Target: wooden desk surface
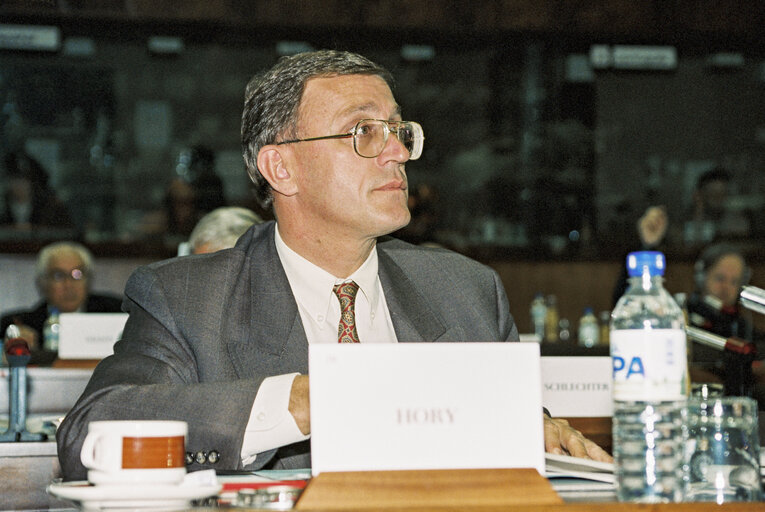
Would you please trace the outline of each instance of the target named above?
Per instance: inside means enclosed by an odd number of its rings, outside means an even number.
[[[405,510],[409,512],[507,512],[511,510],[515,512],[653,512],[756,512],[765,511],[765,501],[756,503],[734,503],[719,505],[712,503],[645,504],[607,503],[588,503],[540,505],[494,506],[443,506],[435,507],[421,506],[401,508],[387,508],[375,507],[360,509],[364,512],[401,512]],[[300,512],[337,512],[344,509],[323,508],[321,509],[305,509]]]
[[[425,501],[394,502],[396,506],[365,499],[363,494],[356,493],[355,499],[361,499],[364,506],[355,506],[354,510],[365,512],[401,512],[405,510],[413,512],[496,512],[511,510],[521,512],[550,512],[554,511],[573,512],[711,512],[742,511],[765,512],[765,501],[754,503],[731,503],[720,506],[714,503],[642,504],[621,503],[613,502],[613,493],[593,492],[561,492],[560,496],[564,501],[540,503],[534,501],[533,494],[540,491],[539,486],[527,485],[522,482],[519,489],[512,491],[519,494],[520,498],[514,505],[492,503],[491,501],[482,503],[460,504],[457,500],[444,502],[442,498],[435,504]],[[611,445],[611,418],[568,418],[570,424],[584,433],[585,435],[610,451]],[[341,503],[347,495],[336,488],[329,495],[329,501],[322,500],[313,504],[307,502],[298,507],[301,512],[348,512],[348,508],[334,503]],[[55,505],[51,502],[42,504],[35,503],[34,509],[55,509],[75,512],[76,508],[60,508],[63,503],[59,501]],[[405,494],[412,491],[403,486],[399,490],[390,487],[386,490],[392,494]],[[225,507],[194,507],[187,509],[197,512],[205,510],[221,510]],[[6,496],[0,495],[0,505],[4,505]],[[25,470],[23,478],[20,472],[18,476],[25,479],[28,474]],[[241,508],[228,508],[228,510],[248,510]],[[32,504],[21,499],[21,504]],[[22,506],[16,510],[29,508]]]

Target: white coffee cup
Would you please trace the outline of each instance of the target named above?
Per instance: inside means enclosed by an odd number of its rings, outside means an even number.
[[[81,461],[88,470],[88,481],[94,484],[133,484],[137,483],[172,484],[181,482],[186,474],[185,459],[185,441],[188,430],[187,423],[182,421],[161,421],[149,420],[145,421],[91,421],[81,451]]]

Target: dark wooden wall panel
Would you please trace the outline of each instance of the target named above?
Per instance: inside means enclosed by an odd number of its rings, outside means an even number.
[[[765,2],[750,0],[732,2],[679,0],[637,2],[633,0],[478,0],[468,2],[460,0],[369,0],[362,2],[326,0],[5,0],[0,5],[0,15],[4,20],[16,18],[31,21],[42,14],[48,21],[80,19],[84,20],[105,18],[127,22],[156,21],[168,23],[211,22],[237,27],[266,26],[299,27],[316,29],[338,27],[358,28],[365,26],[389,29],[412,29],[460,33],[471,31],[481,34],[500,31],[552,33],[597,37],[617,37],[642,39],[699,37],[705,35],[762,41],[765,16]]]
[[[490,264],[500,275],[508,295],[511,312],[514,316],[520,332],[525,333],[531,332],[531,327],[529,307],[535,293],[553,294],[557,295],[560,317],[569,319],[574,335],[584,308],[588,306],[593,307],[596,315],[601,311],[611,309],[614,286],[621,272],[621,264],[608,262],[522,262],[499,262]],[[693,291],[693,264],[688,262],[676,263],[669,262],[665,286],[670,293]],[[753,266],[753,276],[751,284],[765,289],[765,264],[760,263]],[[765,330],[765,315],[753,314],[753,321],[759,329]]]

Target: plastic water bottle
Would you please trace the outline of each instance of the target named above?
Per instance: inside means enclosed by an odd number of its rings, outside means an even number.
[[[628,254],[629,287],[612,312],[610,328],[610,349],[613,366],[613,396],[614,400],[613,441],[617,498],[621,501],[653,503],[681,501],[683,496],[683,443],[682,410],[688,394],[686,348],[683,312],[662,285],[666,259],[661,252],[643,251]]]
[[[530,310],[530,314],[534,333],[540,341],[544,340],[545,330],[545,320],[547,309],[543,294],[539,291],[535,296],[531,303]]]
[[[601,311],[599,315],[599,342],[601,345],[608,346],[610,343],[610,311]]]
[[[57,352],[59,344],[59,312],[57,308],[50,308],[49,315],[43,326],[43,348],[47,351]]]
[[[593,347],[599,344],[599,328],[598,321],[591,307],[587,307],[579,321],[578,332],[578,345],[586,347]]]
[[[554,343],[559,341],[559,319],[560,321],[557,305],[557,297],[552,294],[547,296],[546,303],[545,328],[544,331],[544,341]]]

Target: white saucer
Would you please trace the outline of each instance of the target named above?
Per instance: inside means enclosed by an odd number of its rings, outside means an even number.
[[[112,485],[92,485],[85,481],[74,481],[76,482],[52,483],[46,489],[48,493],[57,497],[81,503],[82,509],[136,509],[140,508],[167,509],[187,508],[190,501],[218,495],[222,487],[220,484],[182,485],[148,484]]]

